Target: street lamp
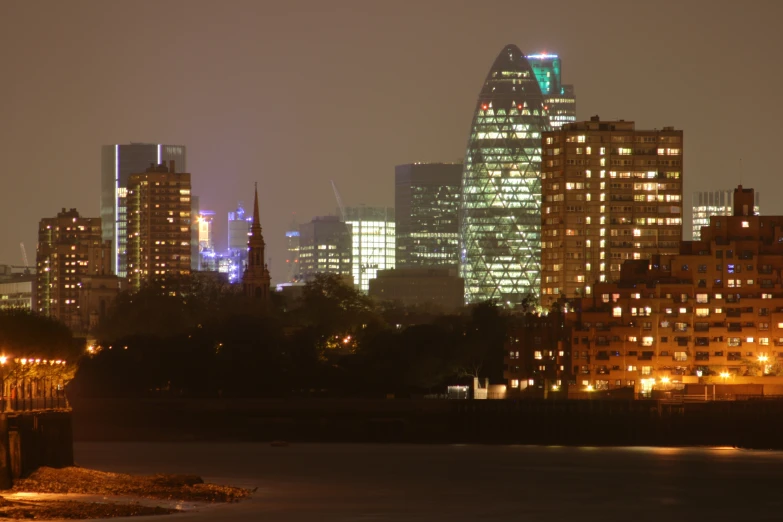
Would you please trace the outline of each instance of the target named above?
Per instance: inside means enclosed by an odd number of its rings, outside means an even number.
[[[762,376],[766,374],[766,363],[768,360],[768,356],[764,354],[760,354],[759,356],[758,354],[758,360],[761,365]]]

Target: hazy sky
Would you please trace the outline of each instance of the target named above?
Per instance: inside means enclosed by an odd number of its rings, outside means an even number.
[[[329,181],[336,180],[346,204],[393,204],[394,165],[418,161],[455,161],[463,157],[475,101],[489,67],[505,44],[514,43],[527,53],[553,51],[562,57],[564,82],[576,84],[578,118],[627,119],[646,129],[672,125],[685,131],[685,203],[692,191],[734,187],[740,180],[739,164],[742,157],[743,184],[761,190],[762,214],[783,214],[779,164],[774,161],[783,139],[782,1],[489,1],[225,1],[66,1],[0,0],[0,153],[3,184],[0,189],[0,263],[21,264],[19,243],[23,241],[33,262],[38,220],[55,215],[63,207],[76,207],[83,215],[99,217],[100,145],[136,141],[186,144],[194,190],[203,208],[217,211],[218,246],[225,247],[226,214],[240,200],[250,205],[254,180],[259,182],[262,220],[273,280],[284,274],[284,233],[294,211],[301,223],[336,208]]]

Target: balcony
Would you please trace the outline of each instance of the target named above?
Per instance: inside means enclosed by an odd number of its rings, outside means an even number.
[[[710,357],[709,352],[696,352],[695,359],[697,361],[709,361]]]

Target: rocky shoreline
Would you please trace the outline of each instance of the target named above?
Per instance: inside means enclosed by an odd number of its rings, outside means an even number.
[[[201,504],[237,502],[253,493],[246,489],[204,483],[201,477],[193,475],[177,475],[159,474],[148,476],[138,476],[104,472],[76,467],[59,469],[41,468],[26,478],[17,480],[12,490],[0,494],[0,518],[17,519],[85,519],[155,515],[161,515],[181,512],[183,502]]]

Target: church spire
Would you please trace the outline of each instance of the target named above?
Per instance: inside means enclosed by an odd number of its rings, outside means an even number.
[[[252,227],[260,227],[259,207],[258,200],[257,182],[256,181],[255,186],[254,206]]]
[[[263,237],[260,219],[257,184],[255,186],[253,219],[248,239],[248,261],[243,276],[242,280],[245,292],[248,297],[257,298],[265,301],[269,300],[270,284],[270,277],[268,269],[264,261],[265,251],[265,243]]]

